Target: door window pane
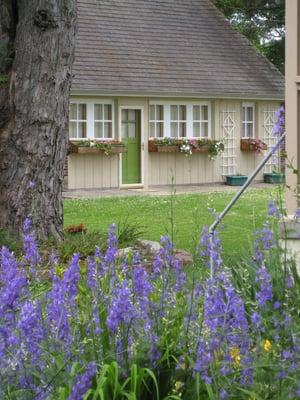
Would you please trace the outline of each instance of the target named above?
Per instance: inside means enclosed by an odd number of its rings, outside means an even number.
[[[128,137],[131,138],[135,138],[136,134],[136,124],[131,122],[129,122],[128,125]]]
[[[135,121],[135,114],[136,114],[135,110],[128,110],[128,121]]]
[[[121,128],[122,134],[122,138],[125,139],[127,138],[127,124],[123,123],[122,124]]]

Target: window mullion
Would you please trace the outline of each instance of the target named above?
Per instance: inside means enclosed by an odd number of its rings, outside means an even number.
[[[192,104],[188,104],[187,106],[186,113],[186,137],[189,138],[193,137],[193,106]]]
[[[87,139],[94,139],[94,104],[92,103],[87,103],[87,116],[86,114],[87,122],[87,136],[86,134]]]
[[[164,136],[166,137],[170,137],[171,126],[170,113],[170,108],[171,110],[169,103],[168,105],[164,105],[164,126],[165,132]]]

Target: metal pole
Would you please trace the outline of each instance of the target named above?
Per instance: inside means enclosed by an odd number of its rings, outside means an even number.
[[[270,158],[271,158],[275,151],[277,151],[279,147],[283,141],[286,135],[284,132],[280,137],[277,143],[269,152],[265,157],[259,164],[241,188],[235,195],[225,208],[218,216],[213,223],[209,226],[210,243],[211,249],[213,244],[213,239],[214,233],[217,227],[222,220],[230,210],[233,207],[240,197],[249,186],[257,175],[261,170]],[[210,259],[210,268],[211,278],[213,275],[213,260],[211,254]]]

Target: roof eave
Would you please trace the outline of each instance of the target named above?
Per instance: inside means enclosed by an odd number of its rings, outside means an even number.
[[[267,94],[256,94],[258,95],[243,93],[235,93],[231,94],[225,93],[219,93],[189,92],[185,92],[181,91],[175,92],[144,91],[138,90],[139,91],[129,90],[120,90],[116,91],[112,90],[110,91],[106,90],[92,89],[83,89],[75,88],[71,90],[71,96],[94,96],[117,97],[160,97],[167,98],[171,97],[178,98],[193,98],[228,99],[251,100],[273,100],[284,101],[284,94],[280,95],[280,94],[273,95]]]

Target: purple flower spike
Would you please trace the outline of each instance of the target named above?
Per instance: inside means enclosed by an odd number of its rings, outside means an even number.
[[[285,109],[283,105],[279,107],[280,108],[276,111],[275,116],[276,120],[273,131],[273,134],[277,136],[280,136],[284,133],[285,129]]]
[[[71,394],[70,395],[68,399],[69,400],[82,400],[84,396],[88,390],[91,386],[93,377],[94,377],[97,371],[96,364],[93,362],[89,364],[88,365],[84,374],[80,375],[77,376],[73,385]]]

